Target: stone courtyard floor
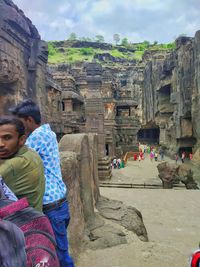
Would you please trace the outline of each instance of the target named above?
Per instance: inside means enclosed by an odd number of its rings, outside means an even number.
[[[134,234],[127,231],[128,243],[123,245],[95,251],[87,250],[81,255],[76,265],[78,267],[148,267],[188,267],[189,257],[192,252],[197,249],[200,239],[200,190],[187,190],[182,187],[177,189],[157,189],[109,188],[101,188],[101,195],[109,198],[119,200],[124,202],[124,204],[132,206],[138,209],[142,214],[149,238],[149,242],[143,242]],[[151,162],[148,157],[145,161],[137,162],[129,160],[125,169],[113,170],[113,175],[111,182],[119,183],[148,184],[161,184],[160,180],[157,176],[156,162]]]

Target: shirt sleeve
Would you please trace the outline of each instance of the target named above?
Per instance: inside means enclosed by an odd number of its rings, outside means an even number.
[[[39,133],[38,133],[34,135],[30,135],[26,141],[26,143],[25,144],[30,148],[34,150],[41,156],[44,154],[45,154],[45,150],[46,146],[45,142],[45,138],[41,132]]]
[[[9,179],[13,178],[13,169],[11,164],[4,162],[4,163],[0,165],[0,174],[3,178],[5,182],[7,180],[5,179],[11,178]]]
[[[17,201],[18,200],[14,193],[10,190],[10,189],[4,182],[1,176],[0,177],[0,185],[4,195],[7,199],[14,201]]]

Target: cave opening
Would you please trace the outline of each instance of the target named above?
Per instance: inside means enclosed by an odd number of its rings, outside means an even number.
[[[186,158],[189,158],[189,154],[192,153],[192,147],[179,147],[178,152],[178,153],[181,158],[181,155],[184,151],[186,154]]]
[[[106,143],[105,146],[105,150],[106,156],[109,156],[109,144]]]
[[[141,143],[153,144],[156,145],[154,144],[159,144],[160,130],[159,128],[149,128],[145,129],[140,129],[138,132],[137,136],[137,140]]]
[[[168,96],[170,96],[171,92],[171,85],[169,84],[166,85],[160,88],[159,93],[160,94]]]
[[[117,111],[116,116],[119,117],[127,117],[131,115],[131,113],[130,106],[117,106]]]
[[[196,141],[197,141],[195,137],[186,137],[188,138],[183,138],[177,139],[177,153],[178,153],[180,157],[183,151],[184,152],[186,153],[186,157],[189,157],[189,154],[192,153],[193,148],[196,143]]]

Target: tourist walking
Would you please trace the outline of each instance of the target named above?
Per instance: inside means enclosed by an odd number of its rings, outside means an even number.
[[[181,155],[181,159],[182,163],[184,163],[186,155],[187,154],[183,151]]]
[[[115,170],[117,167],[117,159],[115,157],[113,160],[113,166]]]
[[[68,249],[67,227],[68,227],[70,219],[69,209],[67,199],[66,200],[67,189],[62,179],[58,146],[56,135],[51,129],[49,124],[45,124],[41,125],[41,117],[40,110],[36,103],[35,104],[31,99],[25,100],[17,105],[15,108],[11,109],[11,112],[22,120],[25,126],[27,138],[26,145],[35,150],[40,156],[43,162],[44,166],[45,180],[46,180],[45,189],[45,193],[43,199],[43,211],[48,217],[52,225],[53,230],[55,235],[57,246],[57,252],[60,263],[60,267],[74,267],[73,261],[69,254]]]
[[[156,162],[157,160],[158,162],[158,154],[156,150],[155,152],[155,158],[154,156]]]
[[[121,168],[124,168],[125,166],[124,160],[122,158],[121,163]]]
[[[117,168],[120,169],[121,165],[121,160],[122,159],[118,158],[117,163]]]
[[[154,157],[154,153],[151,149],[150,156],[151,163],[153,161]]]
[[[162,162],[164,159],[164,151],[161,147],[159,151],[159,152],[161,159]]]
[[[179,157],[177,153],[175,154],[175,158],[176,164],[177,164]]]

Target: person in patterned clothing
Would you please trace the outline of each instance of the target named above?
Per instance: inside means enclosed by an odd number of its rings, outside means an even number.
[[[5,183],[3,180],[2,176],[0,176],[0,198],[3,199],[8,199],[12,201],[16,201],[19,199],[16,196],[11,190]]]
[[[68,250],[68,246],[67,229],[70,219],[68,203],[66,197],[67,193],[67,189],[62,179],[60,164],[60,160],[58,147],[58,143],[56,138],[56,134],[52,131],[49,124],[45,124],[41,125],[41,115],[40,110],[38,106],[35,102],[30,99],[27,99],[18,104],[18,105],[10,110],[12,114],[16,116],[22,120],[25,126],[27,138],[26,143],[27,146],[35,150],[40,156],[42,160],[44,165],[45,183],[45,191],[43,199],[43,211],[48,217],[52,225],[54,232],[57,244],[57,252],[59,259],[61,267],[74,267],[73,261],[69,254]]]

